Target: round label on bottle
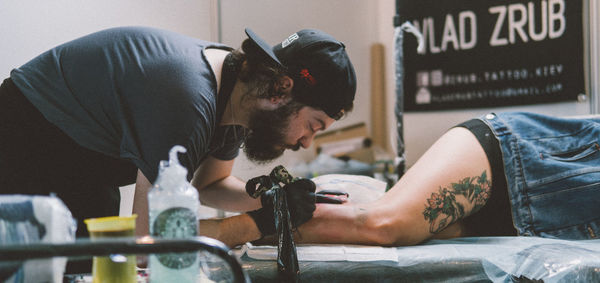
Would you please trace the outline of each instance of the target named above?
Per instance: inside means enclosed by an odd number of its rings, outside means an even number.
[[[151,232],[153,236],[157,236],[163,238],[182,238],[195,237],[197,234],[197,227],[198,223],[196,219],[196,215],[190,209],[181,207],[174,207],[161,212],[154,221],[153,229]],[[196,253],[190,253],[168,254],[163,253],[156,255],[160,262],[168,268],[177,269],[182,269],[191,266],[195,261],[196,257]]]

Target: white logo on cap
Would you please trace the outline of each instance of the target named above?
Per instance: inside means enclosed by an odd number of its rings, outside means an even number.
[[[286,39],[282,42],[282,48],[284,48],[290,44],[294,41],[299,38],[298,34],[296,33],[295,33],[291,35]]]

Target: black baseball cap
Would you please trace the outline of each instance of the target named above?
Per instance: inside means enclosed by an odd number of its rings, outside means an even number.
[[[309,106],[323,110],[326,114],[336,120],[342,117],[345,109],[352,109],[356,88],[356,75],[352,64],[345,50],[345,45],[328,34],[322,31],[314,29],[303,29],[291,35],[279,44],[270,46],[250,29],[246,27],[245,32],[251,40],[265,52],[275,65],[285,68],[290,76],[294,81],[294,88],[293,95],[296,100]]]

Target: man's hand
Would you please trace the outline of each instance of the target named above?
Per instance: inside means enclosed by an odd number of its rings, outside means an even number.
[[[315,193],[316,187],[315,183],[309,179],[299,178],[293,178],[284,167],[280,165],[274,168],[270,175],[259,176],[251,179],[246,183],[246,191],[251,197],[256,198],[261,197],[262,208],[257,210],[248,212],[248,215],[252,217],[263,236],[270,235],[275,233],[275,226],[273,196],[275,192],[274,188],[281,186],[286,193],[287,199],[288,210],[290,214],[292,228],[295,228],[306,222],[312,218],[313,212],[316,208],[315,203],[327,203],[340,204],[347,201],[348,195],[347,193],[336,191],[322,191]]]
[[[293,229],[306,222],[312,218],[312,214],[315,209],[316,196],[315,192],[316,186],[310,179],[300,179],[283,187],[287,195],[287,201]],[[275,233],[275,223],[273,209],[273,198],[274,190],[270,190],[263,193],[261,197],[262,208],[257,210],[248,212],[248,215],[252,217],[263,236],[270,235]]]

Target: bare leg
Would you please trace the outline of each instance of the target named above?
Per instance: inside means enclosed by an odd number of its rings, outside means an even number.
[[[300,227],[298,239],[302,242],[372,244],[381,245],[405,245],[416,244],[434,236],[444,238],[462,236],[463,230],[459,220],[477,211],[489,200],[491,185],[491,169],[484,151],[474,135],[464,128],[453,128],[443,135],[407,172],[395,186],[381,198],[371,203],[363,204],[335,205],[319,204],[312,220]]]

